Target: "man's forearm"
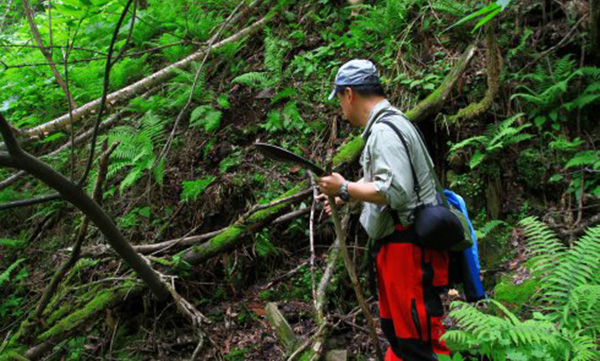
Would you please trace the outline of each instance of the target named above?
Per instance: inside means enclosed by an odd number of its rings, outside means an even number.
[[[374,183],[364,183],[362,179],[357,182],[350,182],[348,185],[348,192],[352,200],[356,200],[361,201],[378,204],[386,204],[387,202],[385,196],[377,191],[375,187]]]

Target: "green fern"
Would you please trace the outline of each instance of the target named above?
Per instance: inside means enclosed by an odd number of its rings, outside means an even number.
[[[460,302],[453,303],[450,315],[459,329],[448,331],[443,338],[448,342],[450,349],[484,355],[494,360],[596,360],[600,358],[600,352],[596,342],[600,333],[600,325],[598,321],[600,314],[600,226],[590,228],[571,248],[567,248],[544,223],[531,216],[520,222],[531,257],[530,264],[532,276],[539,281],[540,293],[532,302],[543,306],[543,313],[535,311],[532,318],[522,321],[499,302],[490,300],[490,304],[500,315],[484,312],[475,306]]]
[[[255,89],[262,90],[276,87],[282,81],[284,72],[283,65],[284,65],[283,60],[291,45],[288,41],[277,39],[267,29],[267,35],[264,41],[265,45],[264,58],[264,71],[260,72],[249,72],[238,76],[231,81],[234,83],[238,83]]]
[[[254,250],[259,257],[266,257],[270,255],[278,255],[278,251],[271,241],[269,237],[268,231],[265,230],[258,233],[255,238]]]
[[[596,103],[600,100],[600,68],[586,67],[576,69],[577,63],[571,54],[552,62],[550,70],[539,64],[532,73],[520,78],[528,84],[522,84],[516,88],[524,91],[512,95],[510,99],[520,99],[530,108],[528,114],[538,127],[541,127],[550,120],[555,131],[560,129],[560,121],[567,117],[567,113],[575,110],[579,110]],[[582,78],[587,87],[582,91],[576,91],[570,86],[574,78]]]
[[[147,112],[140,120],[139,127],[125,126],[117,127],[110,132],[107,137],[110,143],[117,141],[120,143],[111,156],[111,160],[107,172],[107,179],[111,179],[127,168],[128,172],[122,180],[119,189],[122,192],[131,186],[148,171],[151,170],[153,165],[156,160],[156,152],[159,147],[165,140],[164,128],[167,122],[167,120],[160,117],[151,112]],[[161,184],[164,173],[164,162],[160,162],[154,170],[155,179]]]
[[[10,280],[11,275],[16,268],[25,260],[24,258],[20,258],[14,262],[5,270],[1,273],[0,274],[0,286],[1,286],[6,282]]]
[[[181,200],[186,203],[197,199],[198,196],[203,193],[208,186],[213,183],[216,178],[213,176],[209,176],[209,177],[192,181],[185,181],[181,184],[183,189],[181,195]]]
[[[600,150],[587,150],[576,153],[574,157],[569,160],[565,166],[565,168],[586,167],[596,170],[600,170]]]
[[[496,124],[492,124],[485,130],[483,134],[466,139],[452,146],[449,151],[451,156],[463,148],[470,147],[475,149],[470,161],[470,168],[474,169],[481,165],[484,160],[495,156],[507,147],[523,142],[533,137],[533,135],[522,132],[531,126],[528,122],[522,125],[514,126],[523,116],[522,112],[501,122]]]
[[[456,18],[461,18],[465,16],[472,11],[472,7],[462,2],[454,0],[438,0],[431,3],[431,8],[436,11],[445,13],[450,15]]]

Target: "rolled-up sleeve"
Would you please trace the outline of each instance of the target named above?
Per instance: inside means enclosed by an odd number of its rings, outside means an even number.
[[[367,145],[371,160],[371,168],[372,180],[378,192],[385,196],[388,205],[394,209],[402,209],[410,200],[409,193],[413,188],[412,174],[405,174],[410,167],[406,151],[404,147],[394,132],[385,127],[374,127]]]

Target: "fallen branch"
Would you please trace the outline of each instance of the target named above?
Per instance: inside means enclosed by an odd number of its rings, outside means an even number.
[[[135,252],[111,219],[97,203],[86,194],[84,190],[45,163],[21,149],[4,116],[0,113],[0,133],[4,140],[8,153],[0,152],[0,166],[23,170],[32,175],[62,195],[64,199],[72,204],[89,217],[104,235],[113,248],[136,272],[141,279],[146,283],[157,298],[164,299],[168,297],[169,292],[166,286],[154,271],[139,254]]]
[[[200,235],[186,237],[182,237],[166,241],[153,244],[134,245],[133,248],[136,252],[144,255],[165,253],[167,251],[173,248],[179,249],[192,246],[197,245],[224,232],[229,227],[227,227]],[[99,257],[114,254],[109,247],[102,245],[90,247],[82,251],[82,257]],[[270,223],[272,224],[278,224],[283,223],[302,215],[309,213],[310,208],[304,208],[287,213],[279,217]]]
[[[255,32],[266,24],[270,20],[266,17],[262,18],[234,35],[215,44],[212,47],[198,51],[183,59],[166,67],[161,70],[126,87],[112,93],[107,96],[107,104],[111,106],[119,102],[124,102],[149,89],[157,85],[174,77],[177,74],[173,70],[177,68],[184,68],[188,66],[192,63],[199,60],[204,56],[206,52],[211,52],[228,44],[239,40]],[[43,124],[29,129],[21,130],[20,134],[30,138],[34,138],[43,135],[47,135],[58,130],[62,129],[70,124],[69,115],[65,115]],[[97,110],[101,102],[101,99],[97,99],[73,110],[73,121],[77,121],[83,117],[88,115]]]
[[[40,156],[40,158],[52,157],[67,149],[71,148],[73,144],[74,146],[81,144],[92,136],[94,129],[90,128],[74,138],[73,142],[68,141],[55,150],[47,154]],[[109,129],[117,123],[124,115],[128,113],[128,108],[123,108],[109,117],[100,124],[99,130],[104,130]],[[0,191],[13,184],[28,173],[20,171],[0,182]],[[142,95],[141,98],[146,99],[158,91],[160,87],[155,87]]]
[[[233,224],[225,229],[218,235],[210,239],[206,242],[190,249],[183,254],[183,260],[188,263],[193,264],[197,264],[222,252],[233,249],[244,243],[244,236],[254,233],[261,229],[283,213],[287,207],[299,201],[304,198],[300,197],[292,200],[287,200],[283,203],[279,203],[267,209],[263,209],[254,213],[248,217],[242,216]],[[274,201],[277,202],[281,199],[284,199],[298,193],[305,192],[306,196],[311,192],[306,192],[307,182],[303,182]],[[245,237],[246,241],[252,237]]]
[[[63,198],[57,193],[47,195],[28,199],[23,200],[19,200],[0,204],[0,211],[29,206],[35,205],[52,201],[57,200]]]

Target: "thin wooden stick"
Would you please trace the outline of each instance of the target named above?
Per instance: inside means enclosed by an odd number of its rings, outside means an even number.
[[[375,349],[378,360],[383,360],[383,354],[380,347],[374,321],[364,297],[357,276],[355,267],[350,257],[347,249],[346,240],[347,235],[342,226],[339,213],[335,206],[335,197],[329,196],[328,198],[331,211],[331,215],[334,225],[335,232],[340,244],[340,251],[350,278],[361,310],[367,321],[368,327],[370,331],[370,335]],[[336,133],[336,121],[334,120],[332,125],[331,142],[331,146],[328,152],[328,157],[327,162],[328,166],[327,173],[331,173],[333,165],[332,159],[333,149]]]

